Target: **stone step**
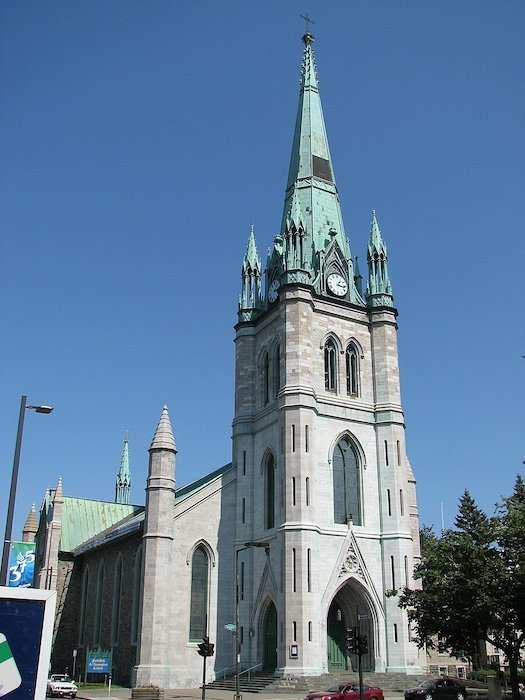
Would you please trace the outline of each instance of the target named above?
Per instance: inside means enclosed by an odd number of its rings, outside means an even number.
[[[358,682],[358,674],[354,672],[345,672],[341,673],[331,673],[320,676],[275,676],[264,674],[253,674],[249,677],[241,675],[239,682],[239,689],[244,692],[274,692],[278,693],[295,692],[306,693],[321,691],[339,683]],[[399,673],[366,673],[362,674],[364,684],[378,687],[387,692],[402,692],[409,687],[413,687],[429,676],[424,675],[416,676]],[[235,675],[209,683],[206,687],[227,690],[235,690]]]

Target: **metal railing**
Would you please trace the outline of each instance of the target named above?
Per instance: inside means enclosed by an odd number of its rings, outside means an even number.
[[[249,680],[252,672],[256,669],[260,669],[262,666],[262,662],[255,663],[251,661],[241,662],[241,669],[239,673],[239,677],[243,676],[247,674]],[[224,679],[230,676],[232,677],[235,676],[236,665],[234,664],[222,669],[217,671],[212,674],[214,680],[219,680]]]

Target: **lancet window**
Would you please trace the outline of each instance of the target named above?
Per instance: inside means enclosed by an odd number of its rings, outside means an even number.
[[[189,637],[190,641],[201,641],[206,634],[206,625],[208,601],[208,582],[209,558],[207,553],[203,546],[198,546],[193,553],[191,565],[191,591],[190,614],[190,628]]]
[[[265,525],[266,529],[272,529],[275,525],[275,464],[273,455],[270,455],[267,460],[265,471]]]
[[[361,486],[361,472],[359,460],[356,450],[348,438],[344,437],[338,442],[333,455],[333,482],[334,516],[334,523],[347,523],[351,521],[356,525],[362,525]]]
[[[359,395],[360,388],[359,375],[359,358],[357,349],[353,343],[351,343],[347,346],[345,355],[346,361],[346,390],[348,395],[355,397]]]
[[[332,392],[337,392],[337,352],[334,340],[332,338],[328,338],[324,346],[324,363],[325,385],[325,389]]]

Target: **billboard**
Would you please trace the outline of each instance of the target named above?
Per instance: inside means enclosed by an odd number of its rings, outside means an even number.
[[[40,700],[45,697],[51,647],[56,595],[56,591],[40,590],[21,588],[0,587],[0,698],[5,697],[9,700]]]
[[[35,543],[17,542],[11,542],[9,557],[8,586],[25,588],[33,586],[35,552]]]

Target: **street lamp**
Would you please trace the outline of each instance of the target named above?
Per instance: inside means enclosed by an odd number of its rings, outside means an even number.
[[[240,597],[239,576],[238,557],[239,553],[251,548],[264,548],[267,556],[269,555],[270,546],[269,542],[248,541],[244,543],[244,546],[236,550],[235,561],[236,593],[236,627],[235,631],[236,637],[236,657],[235,690],[234,700],[242,700],[242,697],[240,693],[239,683],[240,679],[239,676],[240,668],[239,670],[241,648],[240,629]]]
[[[50,414],[54,407],[43,405],[27,405],[27,396],[22,395],[20,409],[16,442],[12,472],[4,541],[0,574],[0,585],[6,585],[8,569],[10,545],[11,545],[12,529],[18,474],[25,410],[33,410],[38,413]]]

